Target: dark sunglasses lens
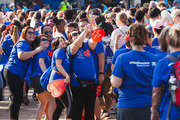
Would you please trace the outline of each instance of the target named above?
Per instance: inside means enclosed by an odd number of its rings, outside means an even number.
[[[47,32],[49,31],[45,31],[44,33],[45,35],[49,34],[47,33],[52,34],[52,31]]]
[[[31,34],[35,35],[35,32],[28,31],[28,34],[33,35]]]
[[[81,34],[81,32],[76,32],[71,34],[73,35],[71,36],[76,36]]]
[[[41,41],[48,41],[48,39],[41,39]]]

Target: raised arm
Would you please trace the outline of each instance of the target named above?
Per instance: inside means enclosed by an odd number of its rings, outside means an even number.
[[[85,26],[85,29],[84,30],[78,37],[70,46],[70,49],[71,55],[77,54],[76,53],[78,50],[82,45],[82,44],[84,41],[86,37],[86,35],[90,30],[90,26],[89,25]]]
[[[93,41],[92,38],[91,38],[88,43],[89,46],[91,50],[94,50],[96,48],[97,42]]]

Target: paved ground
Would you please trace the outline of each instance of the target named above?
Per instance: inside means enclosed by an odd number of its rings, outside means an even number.
[[[20,110],[20,114],[19,119],[22,120],[35,120],[36,116],[37,109],[38,105],[38,102],[33,100],[31,96],[32,96],[33,91],[31,88],[29,91],[28,97],[30,101],[30,104],[26,106],[23,103],[21,106]],[[8,91],[6,87],[5,94],[5,101],[0,101],[0,120],[7,120],[9,119],[8,104],[9,106],[8,97]],[[115,115],[111,115],[110,118],[110,120],[116,120],[115,117]],[[63,114],[60,118],[60,120],[64,120],[64,116]],[[45,116],[41,117],[44,118],[44,117]]]

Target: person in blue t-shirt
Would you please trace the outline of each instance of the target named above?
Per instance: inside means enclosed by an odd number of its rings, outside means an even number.
[[[154,21],[152,25],[153,33],[154,33],[154,37],[152,43],[152,47],[157,48],[159,47],[158,38],[158,37],[165,26],[165,24],[162,20],[158,19]]]
[[[32,0],[33,7],[33,11],[38,11],[40,8],[38,4],[37,4],[35,0],[33,2]]]
[[[130,34],[130,42],[132,46],[132,50],[130,52],[122,54],[118,57],[115,63],[111,79],[111,83],[113,87],[118,88],[119,98],[118,97],[117,112],[117,120],[150,120],[150,111],[152,92],[152,88],[151,86],[154,68],[155,68],[157,60],[155,56],[151,53],[147,52],[143,49],[143,44],[147,43],[148,39],[148,32],[146,28],[142,25],[138,24],[134,24],[136,25],[132,28],[132,32]]]
[[[97,44],[96,42],[92,40],[92,39],[87,42],[84,42],[86,36],[91,30],[89,25],[88,25],[86,26],[85,26],[84,30],[81,34],[79,33],[72,33],[72,37],[73,43],[67,47],[67,52],[70,57],[71,61],[72,72],[71,75],[71,86],[73,98],[72,115],[72,119],[76,120],[80,120],[82,116],[83,107],[85,107],[85,119],[88,119],[93,120],[94,118],[94,109],[96,94],[96,89],[97,85],[95,83],[96,75],[93,58],[91,51],[94,50]]]
[[[66,48],[67,46],[65,38],[62,36],[55,38],[52,43],[52,51],[54,52],[53,54],[51,66],[53,68],[50,76],[49,83],[55,80],[60,79],[64,79],[64,82],[68,84],[70,83],[70,78],[69,74],[70,70],[70,62],[69,57],[66,52]],[[72,107],[72,98],[69,85],[67,85],[66,89],[62,96],[58,98],[55,99],[57,106],[54,112],[53,116],[53,120],[58,120],[61,114],[64,107],[66,107],[67,112],[66,113],[66,119],[71,119],[72,117],[71,109]]]
[[[154,71],[153,79],[152,83],[153,89],[152,99],[151,116],[151,120],[155,120],[159,119],[161,120],[165,120],[168,114],[169,120],[179,120],[180,118],[180,108],[170,103],[171,97],[171,95],[168,90],[168,84],[172,70],[173,66],[174,66],[174,62],[167,58],[163,58],[158,62],[156,67]],[[167,42],[169,46],[170,54],[171,55],[178,58],[180,53],[180,25],[176,25],[176,26],[171,27],[168,34],[168,40],[166,37]],[[168,112],[168,109],[170,109],[169,114]],[[170,106],[169,104],[171,104],[171,108]]]
[[[2,45],[3,51],[4,51],[2,55],[2,59],[0,61],[2,63],[7,63],[9,57],[12,49],[15,44],[16,44],[19,39],[20,35],[19,37],[20,22],[18,21],[14,21],[14,24],[10,27],[9,32],[9,34],[5,36],[4,41],[3,39]]]
[[[52,58],[53,52],[51,50],[51,44],[53,40],[54,39],[52,35],[53,35],[53,31],[51,30],[53,30],[51,25],[49,24],[45,24],[47,25],[43,25],[41,28],[41,33],[46,35],[49,42],[50,43],[47,49],[48,55],[51,59]]]
[[[47,54],[47,49],[44,51],[42,51],[35,55],[34,55],[33,59],[32,68],[31,80],[31,84],[34,89],[34,92],[37,93],[37,97],[40,103],[38,108],[37,113],[36,119],[39,120],[40,120],[43,114],[44,110],[47,106],[47,101],[52,102],[53,102],[53,98],[50,98],[50,93],[44,90],[40,83],[40,78],[44,71],[49,67],[51,62],[50,58]],[[35,39],[37,47],[40,46],[42,46],[46,48],[49,46],[49,42],[46,36],[42,34],[42,35],[39,36]],[[50,112],[46,113],[47,114],[52,117],[53,113],[49,114],[48,113]]]
[[[19,110],[23,99],[23,87],[24,79],[26,72],[28,69],[30,62],[31,61],[33,56],[43,50],[44,50],[44,47],[37,47],[37,48],[33,50],[34,46],[35,32],[35,30],[31,27],[28,26],[22,29],[21,39],[14,45],[10,55],[9,60],[7,63],[3,72],[3,75],[7,83],[11,97],[11,102],[9,107],[10,111],[10,119],[18,119],[19,114]]]

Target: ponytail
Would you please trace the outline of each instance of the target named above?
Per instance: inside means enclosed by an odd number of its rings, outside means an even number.
[[[18,31],[18,27],[14,25],[12,27],[11,25],[10,32],[10,33],[13,43],[16,44],[19,39]]]

